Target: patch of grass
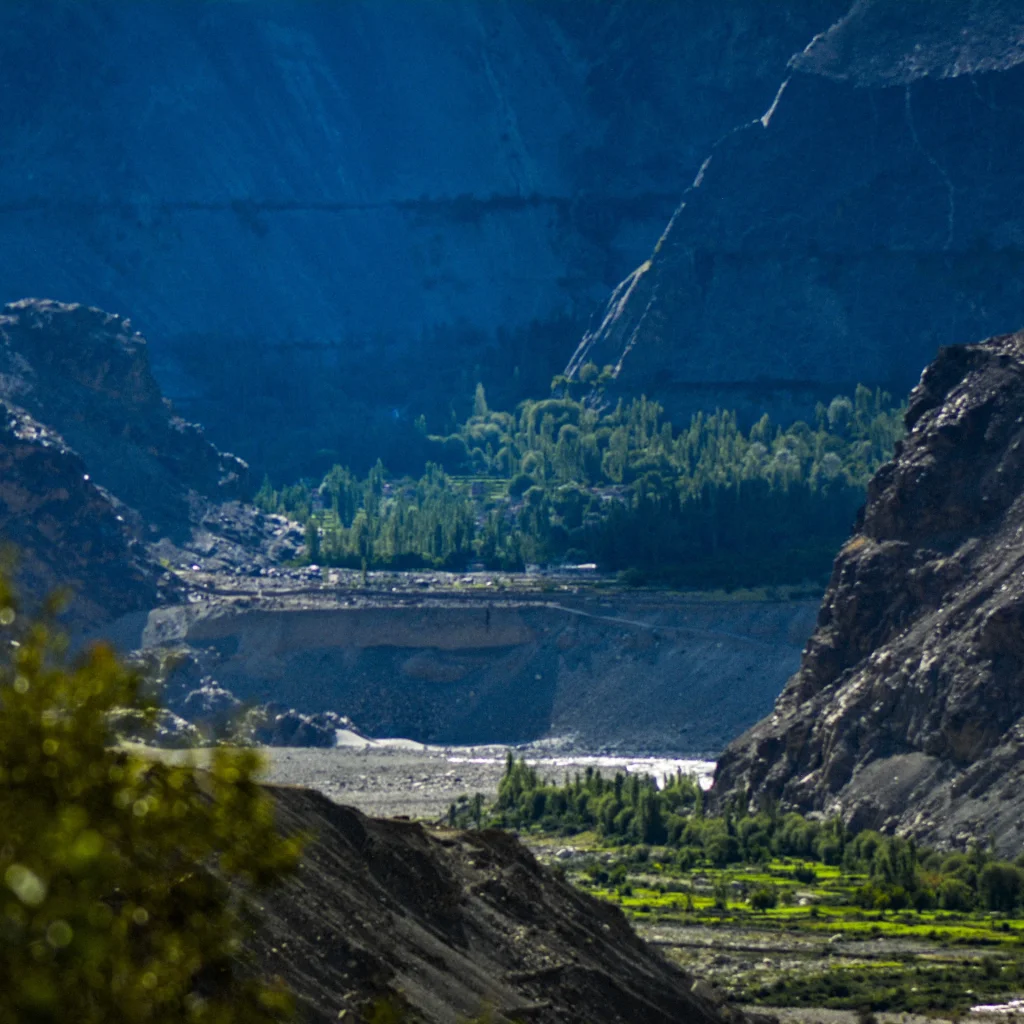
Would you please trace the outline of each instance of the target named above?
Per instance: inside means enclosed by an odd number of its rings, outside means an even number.
[[[1010,997],[1020,983],[1020,968],[1015,964],[1005,966],[963,963],[930,967],[892,962],[833,968],[821,972],[788,972],[768,983],[751,979],[733,987],[730,994],[739,1000],[769,1006],[800,1006],[909,1013],[928,1013],[938,1009],[945,1013],[961,1013],[976,1003],[1002,1000]]]

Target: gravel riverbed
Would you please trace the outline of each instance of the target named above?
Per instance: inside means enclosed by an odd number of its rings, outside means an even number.
[[[460,795],[482,793],[489,801],[496,795],[508,748],[501,746],[459,747],[426,746],[403,740],[388,740],[326,748],[264,748],[267,761],[266,782],[315,788],[337,802],[354,806],[368,814],[437,820]],[[543,743],[515,749],[514,754],[535,764],[544,776],[562,780],[565,773],[584,772],[589,765],[610,776],[617,771],[647,772],[661,777],[681,769],[709,781],[714,762],[686,758],[630,757],[559,751]]]

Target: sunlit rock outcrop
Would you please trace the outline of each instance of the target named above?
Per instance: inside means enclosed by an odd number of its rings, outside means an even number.
[[[1024,334],[1012,334],[980,344],[943,350],[912,393],[907,417],[908,435],[895,459],[875,475],[858,529],[840,553],[800,670],[790,679],[771,714],[730,745],[719,762],[714,791],[722,799],[735,792],[757,803],[773,800],[808,811],[838,812],[859,827],[882,827],[945,843],[992,835],[1001,850],[1019,850],[1024,761],[1024,517]]]

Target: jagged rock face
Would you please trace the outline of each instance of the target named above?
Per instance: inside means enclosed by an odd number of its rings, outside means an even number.
[[[271,707],[265,710],[263,719],[253,731],[253,738],[258,743],[270,746],[305,747],[336,747],[338,730],[352,725],[351,720],[334,712],[323,712],[312,715],[305,715],[293,710],[281,710]]]
[[[251,943],[258,969],[266,975],[281,975],[297,994],[304,1020],[316,1024],[362,1018],[367,1003],[399,992],[413,1019],[432,1024],[455,1024],[485,1012],[496,1022],[523,1020],[552,1024],[585,1021],[595,1024],[766,1024],[769,1019],[726,1006],[707,982],[698,982],[638,938],[620,910],[583,893],[541,866],[516,838],[500,831],[463,832],[427,829],[413,822],[374,820],[308,790],[272,788],[282,828],[312,835],[296,877],[261,898],[261,917]]]
[[[859,0],[848,16],[794,58],[789,80],[761,116],[725,136],[713,148],[654,252],[617,290],[570,362],[571,373],[587,361],[618,367],[618,391],[654,395],[676,416],[715,404],[806,416],[815,402],[863,381],[906,392],[939,347],[1018,328],[1023,297],[1020,269],[1024,223],[1019,202],[1024,136],[1013,127],[1024,114],[1024,13],[1010,0],[955,0],[923,7],[882,0]]]
[[[16,547],[15,575],[29,603],[60,588],[69,589],[76,598],[67,613],[69,626],[80,629],[130,612],[146,610],[158,602],[159,569],[152,566],[136,536],[138,524],[135,515],[91,479],[81,458],[56,434],[16,407],[0,402],[0,534],[3,544]]]
[[[907,418],[909,433],[896,457],[874,477],[858,531],[842,549],[799,672],[789,681],[770,715],[729,746],[720,761],[714,791],[720,798],[741,791],[757,802],[770,797],[805,810],[838,811],[858,825],[890,828],[939,842],[991,836],[1005,853],[1020,849],[1024,771],[1024,403],[1024,336],[1023,332],[976,345],[943,350],[912,393]]]
[[[219,451],[205,439],[202,429],[175,416],[150,371],[145,339],[131,328],[129,320],[96,309],[44,300],[24,300],[0,308],[0,397],[20,406],[63,438],[80,455],[92,478],[141,515],[146,525],[145,538],[154,540],[165,533],[175,537],[186,537],[200,497],[222,501],[246,494],[249,486],[247,464]]]
[[[508,0],[292,2],[110,4],[104,0],[41,0],[0,7],[0,116],[6,131],[0,179],[0,302],[39,293],[131,314],[154,342],[154,365],[166,395],[236,452],[293,478],[297,451],[355,463],[404,457],[394,433],[424,411],[438,427],[451,402],[468,404],[479,378],[499,404],[545,389],[579,339],[581,325],[618,279],[650,249],[715,137],[765,109],[791,55],[845,10],[845,0],[775,4],[746,0],[726,4]]]

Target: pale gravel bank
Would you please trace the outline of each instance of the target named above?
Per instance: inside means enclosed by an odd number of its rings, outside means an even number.
[[[378,741],[372,745],[325,748],[264,748],[267,764],[266,781],[276,784],[301,786],[318,790],[330,798],[373,815],[437,820],[459,796],[481,793],[490,800],[496,795],[508,748],[501,746],[461,747],[431,747],[400,741]],[[658,775],[677,770],[696,773],[707,779],[713,769],[713,762],[649,757],[634,758],[558,752],[539,744],[513,752],[536,764],[543,775],[561,781],[565,773],[584,772],[589,765],[609,775],[622,770],[647,772]]]

